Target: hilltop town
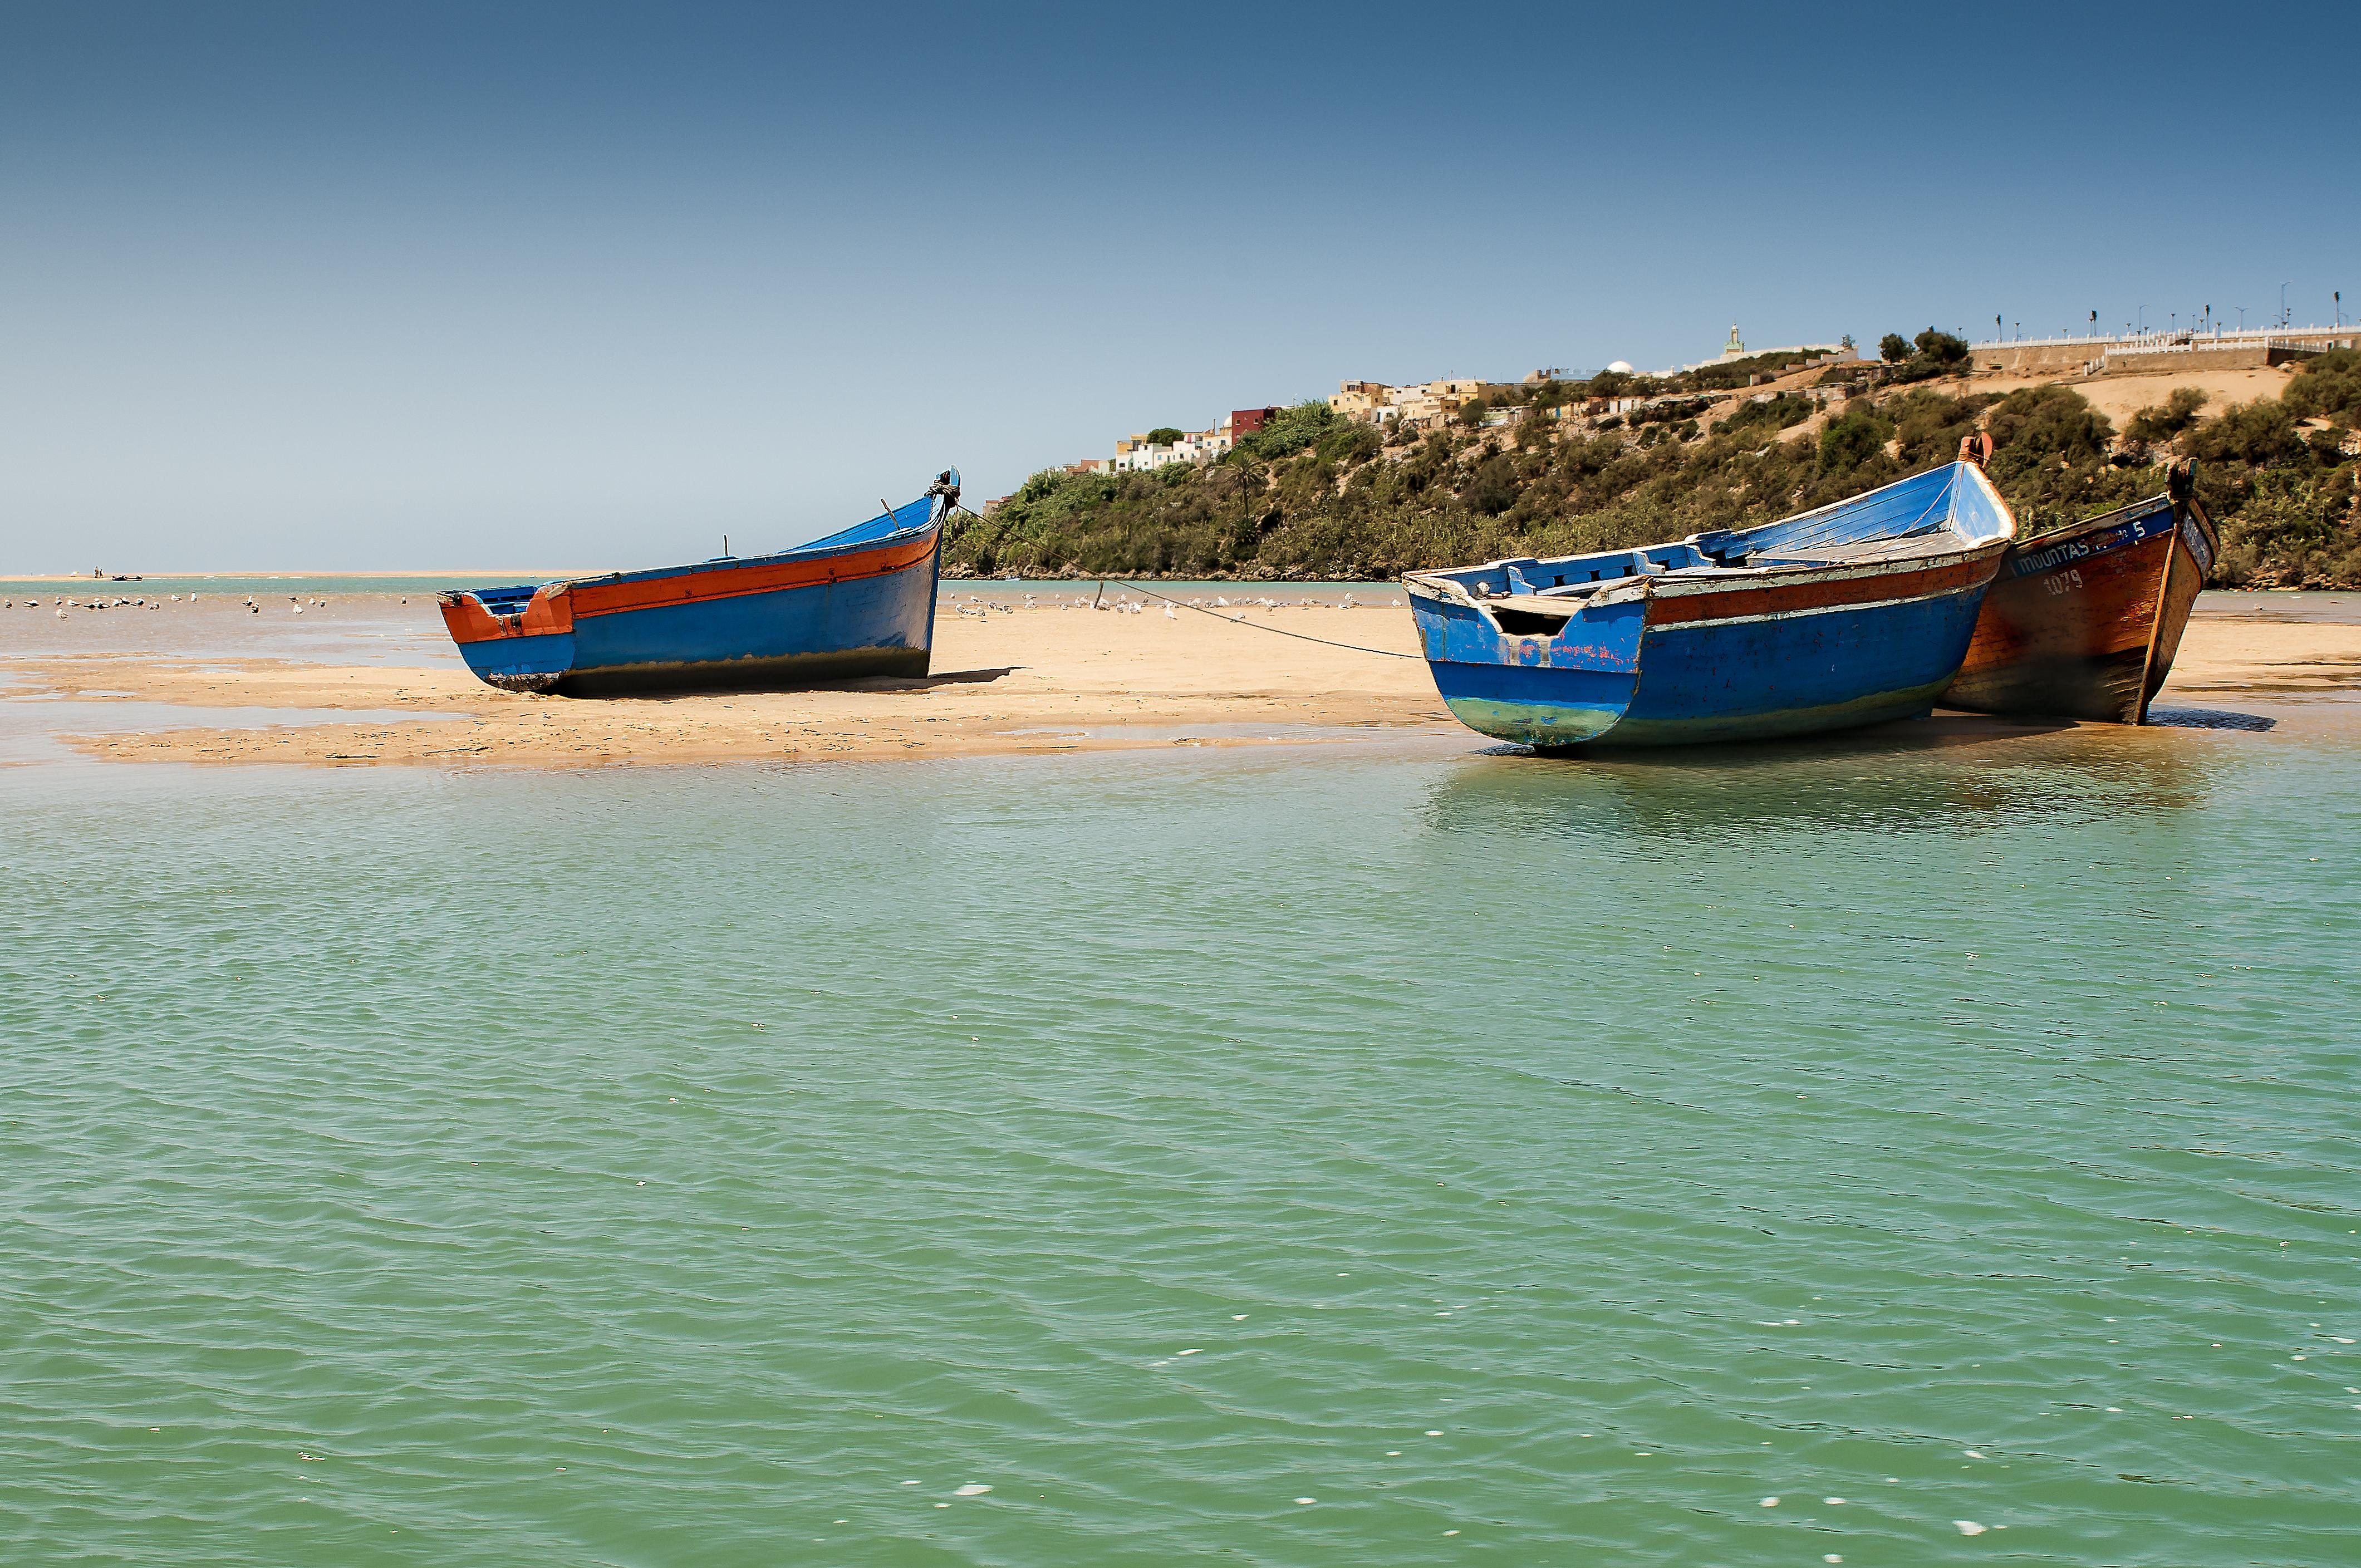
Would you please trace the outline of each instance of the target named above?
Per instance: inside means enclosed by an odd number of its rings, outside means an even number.
[[[1163,427],[1119,439],[1112,455],[1043,470],[986,508],[950,547],[949,574],[1291,579],[1388,578],[1406,570],[1521,554],[1621,547],[1824,505],[1955,457],[1961,437],[1982,430],[1995,440],[1992,471],[2029,532],[2161,489],[2161,466],[2179,455],[2199,459],[2201,494],[2225,533],[2219,581],[2251,586],[2361,586],[2361,519],[2354,499],[2361,378],[2361,331],[2340,327],[1971,341],[1935,330],[1885,334],[1870,354],[1842,341],[1750,350],[1734,326],[1719,355],[1653,374],[1619,362],[1587,377],[1542,368],[1514,382],[1456,377],[1404,386],[1346,379],[1327,399],[1231,410],[1202,430]]]
[[[1366,380],[1345,380],[1325,403],[1340,419],[1400,433],[1426,433],[1455,421],[1496,426],[1515,422],[1535,407],[1534,393],[1543,392],[1543,407],[1556,418],[1565,405],[1548,400],[1547,392],[1566,382],[1570,373],[1561,369],[1541,369],[1510,385],[1467,378],[1448,378],[1403,387]],[[1181,463],[1201,467],[1218,461],[1284,411],[1278,405],[1229,410],[1210,428],[1188,433],[1170,426],[1117,439],[1113,456],[1068,464],[1060,471],[1071,474],[1147,473]],[[1600,374],[1635,389],[1743,367],[1749,381],[1771,380],[1774,372],[1766,367],[1814,366],[1855,356],[1852,342],[1749,351],[1735,323],[1720,354],[1697,365],[1675,367],[1656,377],[1639,378],[1628,363],[1617,361]],[[1643,395],[1616,396],[1617,386],[1604,388],[1599,412],[1620,413],[1644,401]]]

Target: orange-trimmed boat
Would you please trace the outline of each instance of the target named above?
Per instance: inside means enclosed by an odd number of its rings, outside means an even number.
[[[725,555],[701,564],[532,585],[442,593],[442,615],[461,655],[478,677],[501,689],[574,696],[710,689],[787,689],[873,675],[924,676],[928,670],[942,537],[959,492],[954,469],[917,500],[804,546],[752,558]]]
[[[2219,552],[2218,534],[2194,499],[2189,468],[2184,462],[2169,470],[2167,493],[2012,544],[1982,604],[1965,660],[1938,705],[1951,708],[2141,724],[2169,673],[2195,599]]]

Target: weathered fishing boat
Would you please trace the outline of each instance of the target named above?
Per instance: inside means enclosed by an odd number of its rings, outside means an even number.
[[[2015,543],[2004,556],[1998,577],[1986,597],[1962,666],[1940,702],[1946,707],[1996,713],[2021,713],[2140,724],[2169,673],[2193,605],[2219,550],[2218,535],[2198,502],[2185,465],[2169,473],[2167,493]]]
[[[868,675],[925,675],[928,669],[943,526],[957,498],[956,475],[947,474],[927,496],[862,523],[791,550],[753,557],[723,556],[695,565],[501,588],[441,593],[445,621],[470,669],[489,684],[507,689],[577,696],[639,691],[800,686]]]
[[[1548,560],[1526,559],[1404,576],[1429,666],[1451,711],[1477,731],[1543,748],[1727,741],[1805,734],[1925,714],[1959,669],[1984,594],[2015,531],[2012,512],[1979,466],[1963,463],[1932,470],[1834,506],[1753,528],[1698,534],[1675,543]]]

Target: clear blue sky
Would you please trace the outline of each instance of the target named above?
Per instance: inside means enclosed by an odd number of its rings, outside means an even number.
[[[2275,314],[2284,279],[2297,321],[2329,319],[2331,289],[2361,290],[2361,222],[2349,89],[2309,62],[2352,58],[2361,24],[2330,7],[1982,6],[977,7],[29,3],[0,8],[0,571],[632,565],[789,543],[842,525],[955,462],[979,499],[1150,425],[1203,426],[1227,408],[1326,393],[1341,377],[1398,380],[1704,357],[1735,320],[1757,345],[2020,322],[2027,333],[2202,309]]]

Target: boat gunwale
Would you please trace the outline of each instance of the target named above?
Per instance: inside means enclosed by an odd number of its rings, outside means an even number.
[[[718,557],[700,563],[551,579],[514,587],[531,589],[536,598],[544,592],[584,587],[657,581],[668,578],[811,561],[822,561],[850,554],[895,546],[940,530],[943,520],[931,517],[923,522],[871,538],[835,543],[818,541],[760,555]],[[483,593],[502,594],[515,590],[490,587],[440,590],[436,598],[445,604],[456,605],[465,598],[484,606]]]
[[[1873,575],[1888,570],[1913,570],[1970,559],[1985,551],[1997,556],[2019,542],[2015,512],[1979,464],[1954,463],[1945,487],[1946,494],[1964,471],[1971,473],[2006,526],[1991,539],[1972,540],[1945,525],[1928,532],[1892,535],[1893,550],[1845,561],[1795,562],[1757,566],[1686,566],[1524,594],[1475,597],[1449,573],[1482,573],[1529,563],[1537,567],[1679,545],[1697,550],[1698,541],[1711,537],[1731,537],[1832,515],[1872,497],[1939,470],[1932,468],[1850,499],[1743,530],[1709,530],[1627,552],[1599,551],[1552,557],[1504,557],[1472,565],[1403,573],[1400,581],[1412,596],[1480,609],[1487,606],[1545,615],[1579,615],[1586,607],[1644,600],[1677,584],[1674,597]],[[1947,534],[1960,544],[1931,552],[1918,545]],[[1506,637],[1532,635],[1502,631]]]
[[[1653,598],[1692,598],[1730,591],[1751,591],[1937,569],[2004,553],[2015,542],[2011,535],[1940,550],[1911,551],[1837,563],[1784,564],[1760,567],[1682,568],[1661,573],[1631,576],[1596,584],[1569,585],[1562,591],[1473,598],[1457,581],[1426,573],[1404,573],[1401,582],[1415,596],[1481,609],[1492,608],[1572,619],[1592,605],[1630,603]],[[1477,567],[1453,569],[1481,571],[1527,558],[1506,558]],[[1508,636],[1532,635],[1503,631]]]
[[[2084,518],[2064,521],[2042,532],[2024,535],[2015,542],[2019,546],[2030,549],[2138,516],[2146,516],[2158,510],[2169,510],[2176,504],[2166,492],[2158,492]]]
[[[881,548],[903,543],[939,529],[941,521],[929,517],[925,522],[884,534],[831,545],[821,540],[762,555],[717,557],[701,563],[553,580],[543,587],[629,583],[808,560],[816,561],[851,553]]]

